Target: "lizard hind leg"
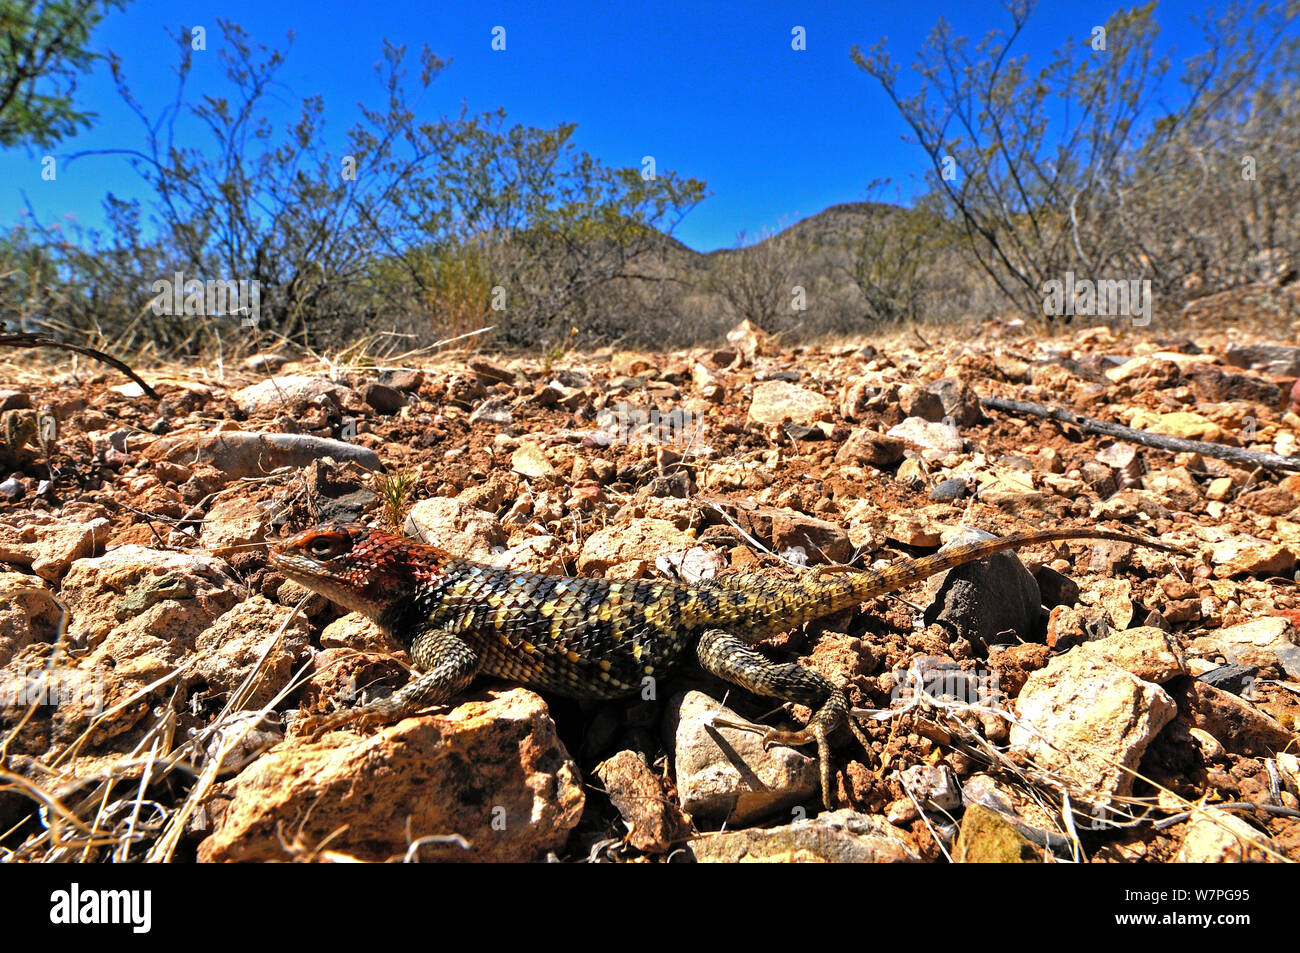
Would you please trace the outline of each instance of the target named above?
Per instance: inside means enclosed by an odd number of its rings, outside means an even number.
[[[325,732],[358,721],[363,727],[390,724],[450,699],[470,683],[481,668],[481,658],[459,635],[442,630],[430,629],[419,634],[411,644],[410,655],[421,674],[388,697],[377,699],[365,705],[329,714],[309,717],[302,721],[300,731],[314,738]]]
[[[831,767],[829,734],[846,720],[859,741],[866,747],[870,740],[849,714],[849,703],[842,690],[817,673],[793,663],[773,662],[747,642],[722,630],[708,630],[701,637],[697,647],[698,658],[705,669],[723,679],[758,694],[809,706],[815,710],[807,725],[797,731],[765,730],[763,738],[764,746],[776,744],[795,746],[816,743],[824,805],[831,811]],[[747,730],[762,730],[756,726],[738,725]]]

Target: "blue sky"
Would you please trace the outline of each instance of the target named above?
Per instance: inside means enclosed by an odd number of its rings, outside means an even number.
[[[710,195],[681,223],[676,237],[701,251],[733,245],[742,230],[755,237],[841,202],[866,199],[870,181],[889,176],[906,198],[917,190],[926,163],[918,148],[902,141],[908,130],[879,87],[849,60],[850,45],[869,46],[886,35],[893,58],[905,68],[935,22],[945,16],[957,32],[975,38],[1010,21],[998,2],[778,3],[661,2],[657,3],[355,2],[268,3],[245,0],[216,4],[179,0],[140,0],[100,23],[91,46],[121,55],[129,83],[148,111],[155,114],[171,95],[175,45],[165,31],[202,24],[208,30],[208,54],[197,54],[191,91],[227,93],[219,83],[217,17],[236,21],[258,42],[283,49],[288,30],[296,33],[281,75],[285,105],[315,93],[325,97],[328,134],[339,136],[357,119],[357,102],[383,102],[374,70],[385,38],[406,45],[411,56],[424,44],[453,62],[421,99],[422,115],[458,114],[462,100],[473,113],[504,106],[511,122],[546,127],[576,121],[576,145],[611,165],[639,166],[643,155],[654,155],[658,167],[705,179]],[[102,224],[102,196],[144,197],[139,181],[121,157],[88,157],[60,170],[55,182],[41,181],[39,152],[0,150],[0,224],[11,225],[23,207],[23,193],[44,221],[69,216],[94,228]],[[119,102],[104,67],[82,81],[79,102],[100,115],[93,129],[48,151],[57,156],[85,149],[140,146],[139,121]],[[1036,11],[1018,49],[1045,56],[1072,36],[1081,43],[1116,7],[1045,0]],[[1164,0],[1157,9],[1162,48],[1175,50],[1175,64],[1201,48],[1200,32],[1188,19],[1204,5]],[[505,26],[507,50],[491,50],[492,28]],[[791,50],[791,30],[805,27],[807,51]]]

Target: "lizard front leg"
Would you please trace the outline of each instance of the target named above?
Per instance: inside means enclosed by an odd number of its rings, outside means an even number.
[[[364,727],[391,723],[448,700],[469,684],[480,669],[481,661],[478,655],[460,636],[443,630],[432,629],[418,634],[411,647],[411,655],[417,669],[422,673],[392,695],[355,708],[329,714],[307,717],[301,724],[301,732],[315,738],[324,732],[357,721]]]
[[[832,810],[829,734],[842,722],[847,720],[856,737],[866,747],[870,740],[849,714],[849,704],[842,690],[817,673],[793,663],[773,662],[747,642],[722,630],[708,630],[701,637],[697,646],[698,658],[705,669],[725,680],[758,694],[809,706],[815,711],[806,726],[796,731],[765,730],[763,739],[764,745],[780,744],[797,746],[815,742],[817,746],[823,802],[828,810]],[[762,730],[743,726],[735,726],[753,730]]]

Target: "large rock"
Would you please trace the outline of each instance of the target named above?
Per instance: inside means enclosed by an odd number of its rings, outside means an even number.
[[[237,605],[196,638],[196,650],[199,654],[193,670],[196,676],[203,679],[210,691],[229,697],[256,669],[258,678],[250,687],[251,694],[240,708],[257,709],[267,704],[287,684],[309,646],[308,621],[300,615],[281,632],[282,626],[293,612],[290,608],[274,604],[263,596],[258,595]]]
[[[1224,811],[1215,811],[1212,817],[1207,811],[1198,813],[1188,822],[1181,847],[1175,859],[1176,863],[1230,863],[1267,861],[1268,857],[1261,846],[1270,846],[1270,838],[1239,817]]]
[[[856,428],[837,452],[835,459],[837,463],[848,465],[863,464],[881,468],[893,466],[901,461],[904,455],[904,442],[896,437],[890,437],[868,428]]]
[[[1035,640],[1041,609],[1041,597],[1037,583],[1015,553],[1007,551],[949,570],[936,585],[937,593],[924,615],[926,624],[942,623],[977,645],[991,645]],[[948,545],[990,538],[991,534],[980,531],[965,532]]]
[[[221,789],[229,801],[212,834],[200,844],[198,854],[202,861],[259,861],[292,859],[291,844],[305,852],[328,841],[328,849],[363,860],[378,861],[405,857],[411,840],[461,835],[468,846],[439,841],[420,845],[414,856],[424,860],[531,861],[561,848],[582,814],[584,796],[575,765],[559,740],[543,700],[527,689],[515,688],[464,701],[446,714],[409,718],[371,733],[331,732],[313,744],[294,739],[269,751]]]
[[[1007,817],[979,804],[972,804],[966,808],[954,849],[953,860],[957,863],[1023,863],[1042,862],[1045,851],[1027,839]]]
[[[1212,631],[1194,640],[1191,648],[1204,655],[1221,654],[1230,664],[1261,667],[1280,663],[1291,677],[1300,677],[1300,638],[1290,619],[1279,616],[1267,616]]]
[[[818,791],[819,777],[815,759],[793,748],[778,745],[764,751],[760,733],[714,725],[715,717],[738,723],[746,720],[702,692],[690,691],[683,697],[670,717],[668,728],[673,732],[675,747],[675,772],[681,808],[694,817],[743,823],[790,809],[813,796]]]
[[[1161,684],[1181,675],[1188,675],[1187,663],[1179,641],[1174,636],[1156,627],[1146,626],[1114,632],[1105,638],[1085,643],[1079,647],[1078,652],[1110,662],[1142,680]]]
[[[776,380],[759,383],[754,388],[749,414],[749,421],[767,425],[779,425],[787,419],[796,424],[813,425],[820,420],[829,420],[832,415],[832,402],[822,395],[785,381]]]
[[[882,818],[844,809],[821,814],[814,819],[801,819],[785,826],[767,829],[759,828],[710,835],[692,840],[690,847],[697,861],[731,863],[743,862],[796,863],[806,862],[881,863],[915,862],[921,859],[906,839],[906,834]]]
[[[1300,737],[1273,718],[1240,697],[1196,679],[1182,678],[1170,683],[1169,689],[1178,706],[1180,717],[1192,726],[1206,731],[1221,743],[1227,751],[1252,757],[1269,757],[1280,751],[1295,750],[1300,744]]]
[[[38,577],[16,572],[0,572],[0,667],[4,666],[13,655],[32,642],[46,642],[55,638],[62,613],[47,583]]]
[[[594,533],[584,542],[577,564],[579,575],[606,573],[617,565],[638,561],[652,567],[661,554],[687,551],[698,545],[695,538],[681,531],[672,523],[663,519],[643,518],[621,525],[611,525]]]
[[[180,434],[156,440],[144,450],[145,459],[190,465],[201,463],[209,464],[229,479],[260,476],[280,467],[303,468],[320,459],[328,457],[340,462],[354,462],[367,469],[382,470],[383,466],[375,450],[353,443],[304,434],[260,433],[241,431],[226,431],[213,434]]]
[[[641,754],[625,749],[602,763],[594,770],[612,803],[628,827],[627,842],[645,853],[663,853],[676,844],[686,841],[690,835],[690,821],[667,795],[664,779],[650,768]]]
[[[1160,686],[1140,679],[1108,661],[1075,650],[1053,660],[1045,667],[1029,676],[1016,701],[1019,722],[1011,727],[1010,744],[1075,786],[1081,800],[1088,799],[1096,806],[1106,805],[1112,798],[1130,795],[1136,769],[1150,741],[1178,713],[1174,701]]]
[[[887,431],[887,436],[898,439],[921,450],[928,450],[940,454],[956,453],[962,451],[963,441],[957,427],[951,422],[932,422],[919,417],[909,417]]]
[[[853,554],[853,546],[845,529],[837,523],[811,517],[798,513],[781,513],[772,517],[772,549],[779,554],[788,555],[791,550],[802,551],[809,563],[847,563]]]
[[[446,550],[461,558],[481,562],[489,562],[506,542],[506,533],[494,515],[453,498],[436,497],[417,502],[409,511],[403,529],[406,535]]]
[[[22,522],[0,522],[0,562],[31,568],[32,572],[43,579],[56,582],[68,571],[74,561],[92,555],[97,548],[101,550],[109,535],[109,520],[101,517],[80,521],[62,520],[43,515],[28,515],[19,518]]]
[[[318,378],[301,375],[289,375],[270,379],[235,391],[232,398],[241,411],[250,416],[257,415],[272,416],[291,410],[296,403],[319,404],[329,404],[337,408],[342,405],[348,393],[346,388]]]

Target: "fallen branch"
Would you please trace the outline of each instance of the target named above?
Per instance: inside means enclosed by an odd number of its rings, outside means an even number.
[[[1252,467],[1260,467],[1271,470],[1300,471],[1300,458],[1289,457],[1215,443],[1160,435],[1084,416],[1062,408],[1053,408],[1033,403],[994,397],[981,398],[982,407],[1018,414],[1042,417],[1068,423],[1087,433],[1098,434],[1170,452],[1189,452],[1226,460]]]
[[[84,355],[105,363],[122,372],[141,387],[144,393],[153,400],[161,400],[160,395],[125,363],[101,351],[83,346],[64,342],[30,333],[0,334],[0,346],[9,346],[22,348],[51,347]]]

